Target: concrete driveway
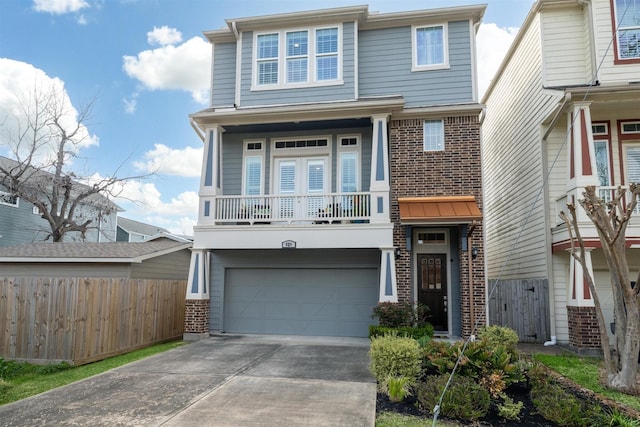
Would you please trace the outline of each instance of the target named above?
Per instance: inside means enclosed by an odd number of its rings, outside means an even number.
[[[181,347],[27,399],[0,407],[0,424],[6,426],[269,426],[374,426],[376,385],[367,367],[369,343],[368,339],[286,337],[249,335],[235,336],[221,335]]]

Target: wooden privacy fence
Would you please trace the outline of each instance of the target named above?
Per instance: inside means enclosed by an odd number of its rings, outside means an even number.
[[[109,278],[63,278],[17,277],[13,278],[0,278],[0,357],[8,359],[62,361],[77,365],[103,359],[157,342],[181,338],[184,330],[186,280],[119,279]]]
[[[497,286],[494,290],[489,301],[489,324],[494,325],[507,326],[515,330],[518,334],[520,342],[531,343],[543,343],[550,339],[549,298],[548,279],[531,279],[529,280],[504,280],[498,281]],[[493,289],[497,280],[490,280],[489,289]]]

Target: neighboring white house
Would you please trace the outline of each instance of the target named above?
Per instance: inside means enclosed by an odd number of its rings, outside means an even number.
[[[482,122],[487,268],[489,282],[500,279],[503,286],[496,288],[495,298],[499,298],[505,286],[526,286],[536,280],[548,288],[548,305],[543,312],[518,312],[517,317],[529,317],[533,324],[536,317],[547,316],[549,327],[541,341],[557,337],[557,341],[579,348],[599,348],[593,302],[579,265],[569,256],[569,236],[559,216],[566,203],[580,199],[585,185],[597,185],[602,198],[609,198],[616,187],[640,181],[640,2],[631,0],[538,0],[533,6],[485,95],[486,111]],[[608,272],[596,231],[580,207],[581,234],[586,238],[592,268],[608,323],[614,322]],[[630,280],[635,280],[640,265],[640,219],[640,213],[633,218],[627,233]],[[502,306],[495,304],[489,319],[504,319]]]
[[[157,226],[126,218],[119,216],[117,219],[117,241],[128,242],[140,242],[144,241],[150,237],[160,234],[170,234],[169,230]]]

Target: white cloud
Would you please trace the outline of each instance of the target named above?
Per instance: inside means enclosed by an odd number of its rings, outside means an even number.
[[[64,82],[56,77],[50,77],[43,71],[30,64],[6,58],[0,58],[0,124],[0,145],[5,145],[8,153],[17,151],[24,155],[26,148],[24,142],[18,150],[19,133],[27,129],[28,118],[32,119],[37,115],[41,121],[47,117],[43,110],[44,103],[48,101],[50,106],[54,106],[63,126],[68,130],[78,126],[78,112],[72,104],[64,86]],[[99,141],[97,136],[91,135],[85,126],[81,125],[75,140],[76,144],[74,148],[76,152],[88,146],[97,145]],[[57,139],[54,130],[49,135],[46,128],[40,132],[40,137],[51,137],[49,144],[45,144],[37,154],[37,160],[43,161],[53,153]],[[37,105],[40,109],[38,113]]]
[[[505,28],[499,27],[493,23],[481,24],[477,37],[478,73],[478,92],[481,99],[494,76],[517,33],[519,29],[514,27]]]
[[[142,83],[144,87],[150,90],[181,90],[189,92],[195,101],[203,104],[207,103],[208,96],[210,65],[210,45],[200,37],[195,37],[179,45],[167,45],[156,49],[143,51],[134,56],[123,56],[123,69],[129,77],[136,79]]]
[[[129,99],[123,99],[124,108],[126,113],[131,114],[135,113],[137,105],[136,93]]]
[[[82,9],[89,7],[89,4],[84,0],[33,0],[33,9],[38,12],[46,12],[55,15],[60,15],[68,13],[75,13]]]
[[[182,176],[185,177],[199,177],[201,172],[202,152],[202,148],[186,147],[182,149],[174,149],[162,144],[155,144],[153,149],[144,154],[145,161],[140,161],[134,162],[134,166],[140,170],[149,173],[155,173]]]
[[[169,28],[168,26],[156,27],[154,26],[153,30],[147,33],[147,40],[150,45],[158,45],[160,46],[173,45],[182,41],[182,33],[174,28]]]
[[[162,200],[160,192],[153,183],[132,180],[122,183],[120,195],[113,200],[127,211],[125,217],[166,228],[174,233],[193,235],[192,228],[195,224],[198,210],[199,198],[196,192],[183,192],[166,203]]]

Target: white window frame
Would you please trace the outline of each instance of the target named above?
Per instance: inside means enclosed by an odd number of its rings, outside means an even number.
[[[242,173],[241,194],[247,196],[254,196],[246,194],[247,182],[247,162],[250,157],[260,157],[260,191],[258,195],[264,195],[264,184],[265,162],[265,148],[266,140],[245,140],[243,150]],[[249,144],[261,143],[261,149],[249,149]]]
[[[19,200],[20,198],[9,192],[1,191],[0,192],[0,204],[12,207],[18,208],[19,206]],[[10,203],[6,201],[6,197],[15,197],[15,203]]]
[[[414,72],[438,70],[450,68],[449,60],[448,37],[448,25],[445,21],[445,23],[432,24],[428,25],[413,25],[411,29],[412,33],[412,66],[411,71]],[[438,27],[442,27],[443,37],[443,62],[436,64],[426,64],[422,65],[418,64],[418,46],[417,33],[419,29],[430,28],[435,28]]]
[[[444,123],[444,119],[431,119],[427,120],[423,120],[423,152],[438,152],[445,151],[445,146]],[[441,140],[436,147],[431,146],[427,146],[426,135],[426,126],[427,122],[439,122],[441,125],[440,134]]]
[[[640,125],[640,121],[621,121],[620,124],[620,130],[621,134],[626,135],[640,135],[640,131],[626,131],[625,129],[625,125],[632,124],[636,125],[636,126]]]
[[[277,31],[255,32],[253,38],[253,44],[254,48],[252,70],[252,82],[251,91],[275,90],[293,88],[324,86],[340,85],[344,84],[343,79],[343,31],[342,24],[335,25],[331,25],[297,28],[290,28]],[[304,82],[297,82],[287,83],[287,76],[287,54],[287,33],[306,31],[308,39],[307,60],[307,80]],[[333,29],[337,29],[337,75],[336,79],[326,80],[318,80],[317,71],[317,59],[330,55],[326,53],[319,55],[316,51],[316,34],[318,30]],[[278,34],[278,55],[277,59],[278,67],[278,82],[275,84],[259,84],[258,63],[262,60],[258,58],[258,39],[261,35]]]
[[[621,49],[620,36],[622,32],[629,31],[636,31],[636,37],[640,39],[640,22],[636,25],[630,26],[621,26],[620,24],[619,15],[624,13],[626,11],[618,11],[618,0],[613,0],[614,15],[614,19],[616,27],[615,35],[616,43],[616,60],[624,62],[629,61],[633,61],[635,62],[640,61],[640,41],[637,41],[638,45],[636,56],[622,57],[621,53]],[[638,7],[640,7],[640,3],[635,0]],[[639,9],[636,13],[640,13]]]
[[[342,187],[343,181],[342,155],[352,153],[356,154],[356,188],[355,192],[361,192],[361,145],[361,134],[344,134],[337,136],[337,176],[336,189],[338,193],[343,193]],[[356,145],[342,146],[342,139],[352,139],[356,139]]]
[[[606,185],[601,183],[599,184],[606,186],[611,186],[612,178],[612,173],[610,165],[611,165],[611,157],[609,139],[596,136],[594,136],[594,152],[596,147],[596,144],[600,143],[604,144],[605,149],[606,159],[607,178],[608,182]],[[596,170],[598,165],[597,156],[596,157]],[[596,171],[596,174],[599,178],[599,171]]]
[[[624,185],[629,185],[630,183],[628,171],[627,150],[632,149],[640,150],[640,143],[632,143],[626,142],[622,144],[623,148],[624,173]]]
[[[278,193],[278,173],[276,165],[278,160],[283,159],[302,159],[303,162],[296,168],[297,178],[301,184],[307,173],[301,170],[306,168],[306,161],[322,158],[326,160],[327,191],[330,191],[332,172],[331,168],[332,162],[332,151],[331,147],[332,143],[332,139],[331,135],[307,135],[296,137],[279,137],[271,138],[270,143],[270,164],[274,165],[271,169],[271,190],[274,195]],[[296,141],[301,141],[304,140],[327,140],[327,145],[325,146],[279,148],[275,148],[277,142]]]

